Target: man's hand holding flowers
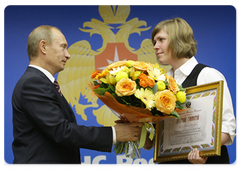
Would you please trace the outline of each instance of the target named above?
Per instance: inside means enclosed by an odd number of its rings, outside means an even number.
[[[143,123],[139,122],[135,122],[133,123],[118,123],[114,126],[116,133],[116,140],[121,142],[132,141],[138,141],[140,138],[141,127],[143,126]],[[128,132],[127,134],[125,133]]]

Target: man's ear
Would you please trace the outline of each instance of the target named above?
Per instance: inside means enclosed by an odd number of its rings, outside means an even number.
[[[45,40],[41,40],[39,43],[39,51],[43,54],[45,55],[46,54],[47,44]]]

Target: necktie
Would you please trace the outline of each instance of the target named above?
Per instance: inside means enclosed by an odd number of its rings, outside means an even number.
[[[61,97],[62,95],[59,84],[58,83],[55,79],[54,81],[54,84],[56,88],[60,95]]]

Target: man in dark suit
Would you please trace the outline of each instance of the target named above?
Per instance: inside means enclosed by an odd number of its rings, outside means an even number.
[[[118,141],[135,141],[139,139],[139,135],[141,123],[118,123],[113,127],[91,127],[81,126],[76,123],[75,116],[71,108],[59,89],[54,86],[57,84],[53,75],[63,70],[66,63],[70,56],[67,50],[67,42],[64,36],[58,28],[50,26],[40,26],[32,31],[28,38],[27,45],[27,50],[30,61],[30,64],[25,72],[16,85],[12,96],[13,118],[13,130],[14,140],[12,145],[14,156],[14,163],[81,163],[79,148],[93,149],[99,151],[111,152],[113,142]]]

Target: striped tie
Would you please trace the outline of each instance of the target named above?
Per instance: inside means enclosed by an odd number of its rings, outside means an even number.
[[[54,84],[56,88],[60,95],[61,97],[62,95],[59,84],[58,83],[55,79],[54,81]]]

